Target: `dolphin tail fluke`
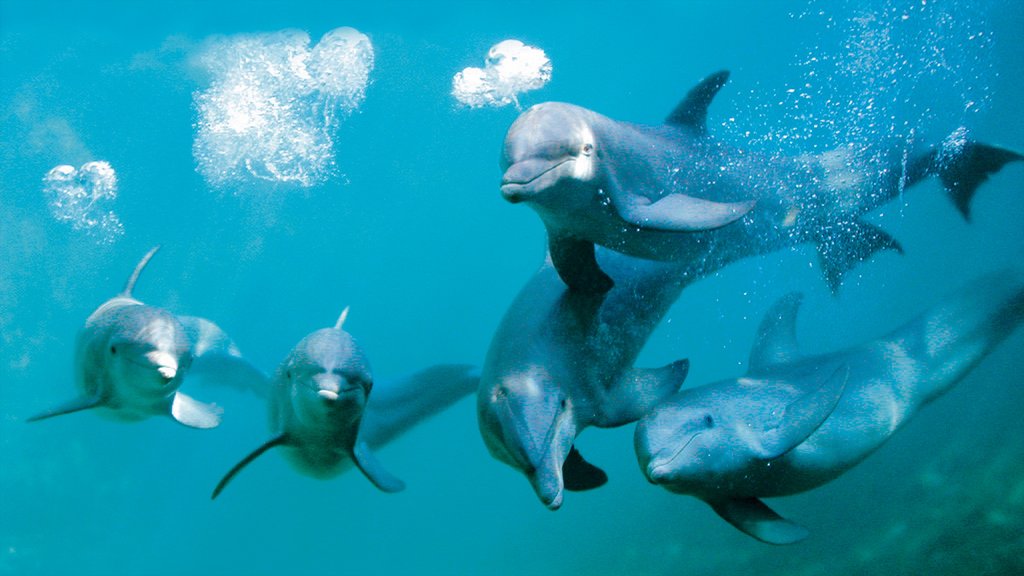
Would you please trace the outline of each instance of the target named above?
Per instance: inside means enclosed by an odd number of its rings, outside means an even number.
[[[399,492],[405,489],[405,483],[400,479],[394,476],[384,468],[364,441],[357,441],[353,451],[353,460],[362,473],[380,490],[387,493]]]
[[[817,250],[825,280],[833,294],[837,293],[845,274],[857,265],[883,250],[894,250],[903,255],[902,246],[889,234],[877,226],[858,220],[848,222],[838,224],[825,232],[830,234],[817,240]]]
[[[714,511],[725,520],[741,531],[758,540],[772,545],[785,545],[799,542],[809,537],[809,531],[805,528],[782,517],[757,498],[744,498],[740,499],[731,499],[715,502],[709,502]]]
[[[1010,162],[1024,161],[1024,155],[1007,149],[977,142],[967,139],[965,131],[961,129],[948,137],[938,150],[933,151],[931,155],[932,165],[930,171],[938,175],[948,195],[965,220],[970,220],[970,206],[974,195],[980,185]]]
[[[58,416],[99,407],[103,404],[102,399],[94,397],[80,397],[40,414],[35,415],[27,419],[26,422],[34,422]]]
[[[565,489],[571,491],[584,491],[597,488],[607,483],[608,479],[607,474],[601,469],[585,460],[578,450],[573,445],[563,465],[562,471]]]
[[[282,445],[287,444],[288,440],[286,435],[282,434],[271,439],[259,447],[236,464],[221,480],[215,488],[211,495],[211,500],[217,498],[231,480],[246,466],[261,455],[272,448]]]
[[[599,415],[595,425],[602,427],[614,427],[637,421],[658,405],[672,396],[680,389],[688,374],[689,360],[683,359],[660,368],[653,369],[633,368],[613,387],[605,391],[608,401],[602,403],[608,411]]]

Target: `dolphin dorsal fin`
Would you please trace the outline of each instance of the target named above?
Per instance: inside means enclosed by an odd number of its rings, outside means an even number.
[[[120,295],[126,297],[131,297],[133,289],[142,271],[161,246],[157,245],[150,249],[142,259],[141,259],[128,279]]]
[[[751,351],[748,364],[748,373],[753,374],[767,370],[777,365],[793,361],[800,356],[796,336],[796,317],[803,299],[803,294],[799,292],[791,292],[778,300],[770,307],[760,325],[755,343]]]
[[[710,75],[699,82],[666,118],[665,123],[672,126],[688,128],[700,134],[705,134],[707,130],[706,125],[707,111],[712,100],[728,79],[730,72],[723,70]]]
[[[333,329],[341,330],[345,321],[346,321],[349,311],[350,307],[346,306],[341,313]]]

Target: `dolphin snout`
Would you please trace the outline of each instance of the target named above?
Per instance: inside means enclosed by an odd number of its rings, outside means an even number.
[[[670,459],[659,459],[650,461],[645,471],[645,475],[650,483],[655,484],[660,484],[669,480],[672,472],[670,465]]]
[[[177,375],[179,368],[177,358],[168,352],[158,350],[149,352],[146,355],[147,360],[155,366],[161,377],[168,381],[173,380]]]

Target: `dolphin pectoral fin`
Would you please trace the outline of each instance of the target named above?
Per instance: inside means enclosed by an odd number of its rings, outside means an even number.
[[[620,216],[628,223],[646,230],[672,232],[693,232],[716,229],[737,221],[753,209],[756,203],[754,200],[729,203],[717,202],[676,193],[665,196],[652,203],[647,204],[620,202],[616,202],[616,208]]]
[[[666,118],[665,123],[669,125],[688,128],[700,134],[706,134],[706,124],[707,112],[711,102],[715,96],[728,80],[730,72],[723,70],[710,75],[698,83]]]
[[[195,400],[179,391],[175,393],[170,413],[173,418],[180,423],[193,428],[206,429],[214,428],[220,424],[223,410],[215,405],[203,403]]]
[[[686,358],[656,369],[634,368],[628,372],[610,389],[605,392],[606,396],[601,403],[602,410],[594,424],[600,427],[614,427],[624,425],[638,420],[649,413],[652,409],[677,393],[688,375],[689,362]]]
[[[573,445],[562,467],[564,488],[570,491],[582,491],[594,489],[604,485],[608,479],[607,475],[604,471],[585,460],[577,449]]]
[[[552,262],[560,277],[571,290],[579,293],[602,294],[607,292],[613,287],[614,283],[610,277],[601,270],[596,260],[593,243],[573,237],[552,233],[549,229],[549,249]]]
[[[934,155],[935,168],[947,193],[966,221],[970,219],[970,203],[979,186],[992,174],[997,172],[1008,163],[1016,161],[1024,161],[1024,155],[1007,149],[967,140],[953,152],[942,151]]]
[[[216,498],[233,478],[236,475],[246,466],[261,455],[272,448],[278,446],[283,445],[288,443],[288,438],[283,433],[266,442],[248,455],[235,465],[221,480],[215,488],[211,495],[211,500]]]
[[[758,540],[772,545],[784,545],[796,543],[805,539],[809,536],[809,531],[805,528],[780,516],[760,500],[756,498],[744,498],[740,499],[729,499],[708,503],[718,515],[741,531]]]
[[[785,406],[772,412],[771,417],[759,435],[760,445],[752,447],[761,459],[768,460],[780,457],[804,441],[825,422],[832,413],[843,395],[850,371],[849,366],[844,364],[833,372],[816,387]]]
[[[79,397],[40,414],[35,415],[27,419],[26,422],[34,422],[58,416],[98,407],[104,404],[102,399],[95,397]]]
[[[890,235],[879,227],[857,220],[834,227],[836,236],[817,240],[817,250],[825,279],[833,294],[837,292],[844,274],[861,262],[868,259],[881,250],[892,249],[903,255],[902,246]]]
[[[360,440],[355,443],[353,451],[353,461],[366,477],[380,490],[389,493],[399,492],[405,489],[405,483],[387,471],[380,463],[364,441]]]
[[[205,318],[181,315],[178,319],[185,329],[190,342],[193,361],[189,374],[190,378],[200,378],[211,384],[225,386],[253,393],[264,398],[270,395],[271,381],[263,372],[244,359],[234,342],[218,325]]]
[[[803,299],[803,293],[793,292],[784,296],[775,302],[764,316],[748,361],[748,374],[758,373],[777,365],[793,362],[800,356],[796,336],[796,318]]]

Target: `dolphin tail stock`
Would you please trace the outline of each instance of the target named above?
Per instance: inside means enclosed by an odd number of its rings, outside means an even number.
[[[969,139],[966,128],[959,128],[951,134],[938,146],[932,148],[909,163],[905,177],[908,186],[929,175],[937,175],[951,200],[966,221],[971,219],[970,206],[977,189],[993,174],[999,171],[1008,163],[1024,161],[1024,155],[1009,149],[982,143]]]
[[[270,395],[271,381],[264,373],[245,359],[232,339],[215,323],[204,318],[191,316],[181,316],[177,318],[185,329],[192,346],[193,363],[188,374],[207,380],[211,383],[253,393],[258,396],[265,398]]]
[[[376,383],[370,396],[363,415],[359,435],[370,447],[377,448],[394,439],[428,418],[440,412],[478,390],[480,378],[479,367],[466,364],[438,364],[397,379]]]
[[[25,422],[34,422],[47,419],[58,416],[99,407],[104,403],[102,398],[86,396],[77,398],[67,402],[45,412],[29,417]]]
[[[611,407],[614,411],[606,411],[599,415],[595,425],[602,427],[615,427],[637,421],[658,405],[677,393],[685,380],[689,369],[689,360],[683,359],[657,369],[633,368],[604,393],[610,397],[600,405]]]
[[[216,486],[211,495],[211,500],[216,499],[232,479],[247,465],[267,451],[274,447],[289,444],[289,439],[285,434],[281,434],[266,442],[244,458],[228,471]]]
[[[805,528],[782,517],[757,498],[736,498],[707,502],[718,515],[744,533],[762,542],[775,545],[785,545],[799,542],[809,537],[809,531]]]
[[[353,449],[352,460],[364,475],[368,479],[380,490],[387,493],[396,493],[405,489],[405,483],[386,470],[367,445],[365,441],[358,440]]]
[[[119,295],[126,297],[132,297],[132,292],[137,281],[141,273],[155,254],[161,247],[158,245],[150,249],[143,257],[136,266],[132,273],[127,280],[124,287]]]
[[[892,332],[886,339],[904,342],[909,355],[920,363],[924,376],[916,385],[915,395],[924,404],[946,392],[960,381],[992,351],[1024,322],[1024,272],[1017,270],[1003,270],[984,275],[972,281],[913,320]]]

